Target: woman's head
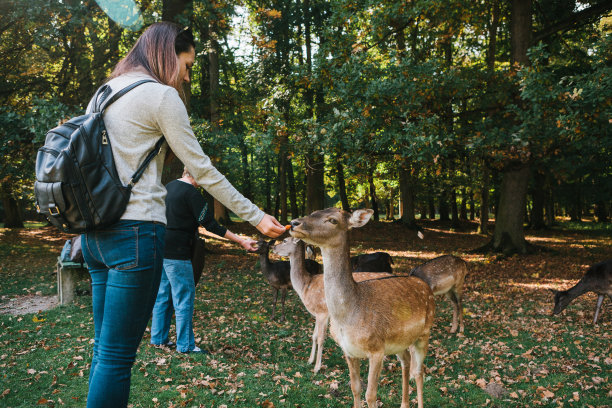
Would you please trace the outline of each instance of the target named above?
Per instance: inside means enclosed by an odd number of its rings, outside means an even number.
[[[180,29],[176,24],[168,22],[153,23],[146,29],[129,52],[115,67],[110,77],[113,78],[128,72],[143,69],[160,82],[180,90],[183,81],[189,79],[188,75],[195,56],[195,43],[191,31],[187,29]]]

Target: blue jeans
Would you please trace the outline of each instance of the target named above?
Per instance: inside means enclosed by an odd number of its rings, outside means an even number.
[[[153,312],[151,331],[151,344],[168,344],[171,317],[174,309],[176,319],[177,351],[182,352],[193,351],[195,344],[192,321],[194,308],[195,288],[191,260],[184,260],[164,259],[162,276]]]
[[[82,248],[85,261],[88,265],[92,281],[92,301],[95,332],[93,354],[89,379],[89,390],[86,407],[127,407],[130,388],[131,370],[137,351],[151,314],[158,288],[162,267],[166,227],[161,224],[150,222],[122,220],[105,229],[84,234]]]

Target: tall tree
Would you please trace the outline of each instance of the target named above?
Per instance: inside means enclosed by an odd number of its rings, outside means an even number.
[[[530,173],[530,162],[519,160],[508,162],[502,172],[502,182],[500,190],[500,197],[497,209],[492,245],[492,249],[506,253],[527,253],[528,249],[523,227],[527,189]],[[529,60],[526,52],[531,44],[532,28],[532,0],[512,0],[511,30],[511,63],[516,69],[529,65]]]

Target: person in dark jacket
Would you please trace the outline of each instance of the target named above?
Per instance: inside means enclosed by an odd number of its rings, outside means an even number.
[[[151,345],[173,345],[169,340],[170,321],[174,310],[176,322],[176,348],[179,353],[199,353],[203,351],[195,344],[192,322],[195,296],[195,286],[191,261],[192,247],[195,242],[196,233],[200,225],[210,232],[236,242],[248,251],[256,250],[255,240],[238,236],[216,222],[213,216],[213,211],[209,211],[206,200],[197,189],[198,185],[186,168],[181,178],[167,184],[166,209],[167,226],[162,276],[153,312],[151,331]]]

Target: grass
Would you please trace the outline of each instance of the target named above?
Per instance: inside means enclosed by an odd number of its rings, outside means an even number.
[[[470,264],[464,303],[466,327],[464,336],[448,335],[453,307],[443,298],[437,299],[436,321],[431,335],[424,391],[425,407],[535,407],[610,407],[612,361],[610,304],[607,300],[598,327],[591,324],[595,298],[590,295],[577,299],[561,316],[550,316],[551,302],[547,287],[569,287],[594,257],[609,255],[611,239],[592,230],[558,229],[533,236],[556,250],[552,253],[510,257],[468,255],[466,250],[487,238],[473,234],[426,230],[427,243],[401,237],[399,226],[389,226],[394,229],[372,249],[360,234],[354,236],[355,245],[365,250],[394,250],[396,266],[404,271],[424,260],[425,255],[455,252],[463,256]],[[200,406],[205,407],[349,407],[352,401],[345,361],[332,339],[326,340],[322,372],[315,375],[307,362],[314,323],[293,292],[286,300],[286,323],[270,322],[272,292],[264,283],[254,255],[248,255],[223,241],[212,241],[205,271],[197,289],[194,324],[197,344],[211,351],[210,355],[180,355],[173,351],[150,347],[146,332],[133,371],[130,404],[134,407]],[[85,407],[93,331],[90,296],[82,295],[71,305],[21,316],[0,315],[0,405],[4,407],[58,406]],[[3,301],[23,294],[53,294],[56,290],[52,264],[63,243],[62,235],[50,241],[51,229],[43,229],[43,233],[32,236],[23,231],[14,234],[0,230],[0,257],[9,261],[0,266],[1,294]],[[377,396],[385,408],[399,406],[401,391],[401,367],[394,356],[386,357]],[[501,385],[505,393],[498,397],[491,396],[483,389],[492,382]],[[367,364],[361,363],[363,380],[367,375]],[[400,246],[408,246],[411,251],[401,252]],[[416,405],[414,389],[411,396]]]

